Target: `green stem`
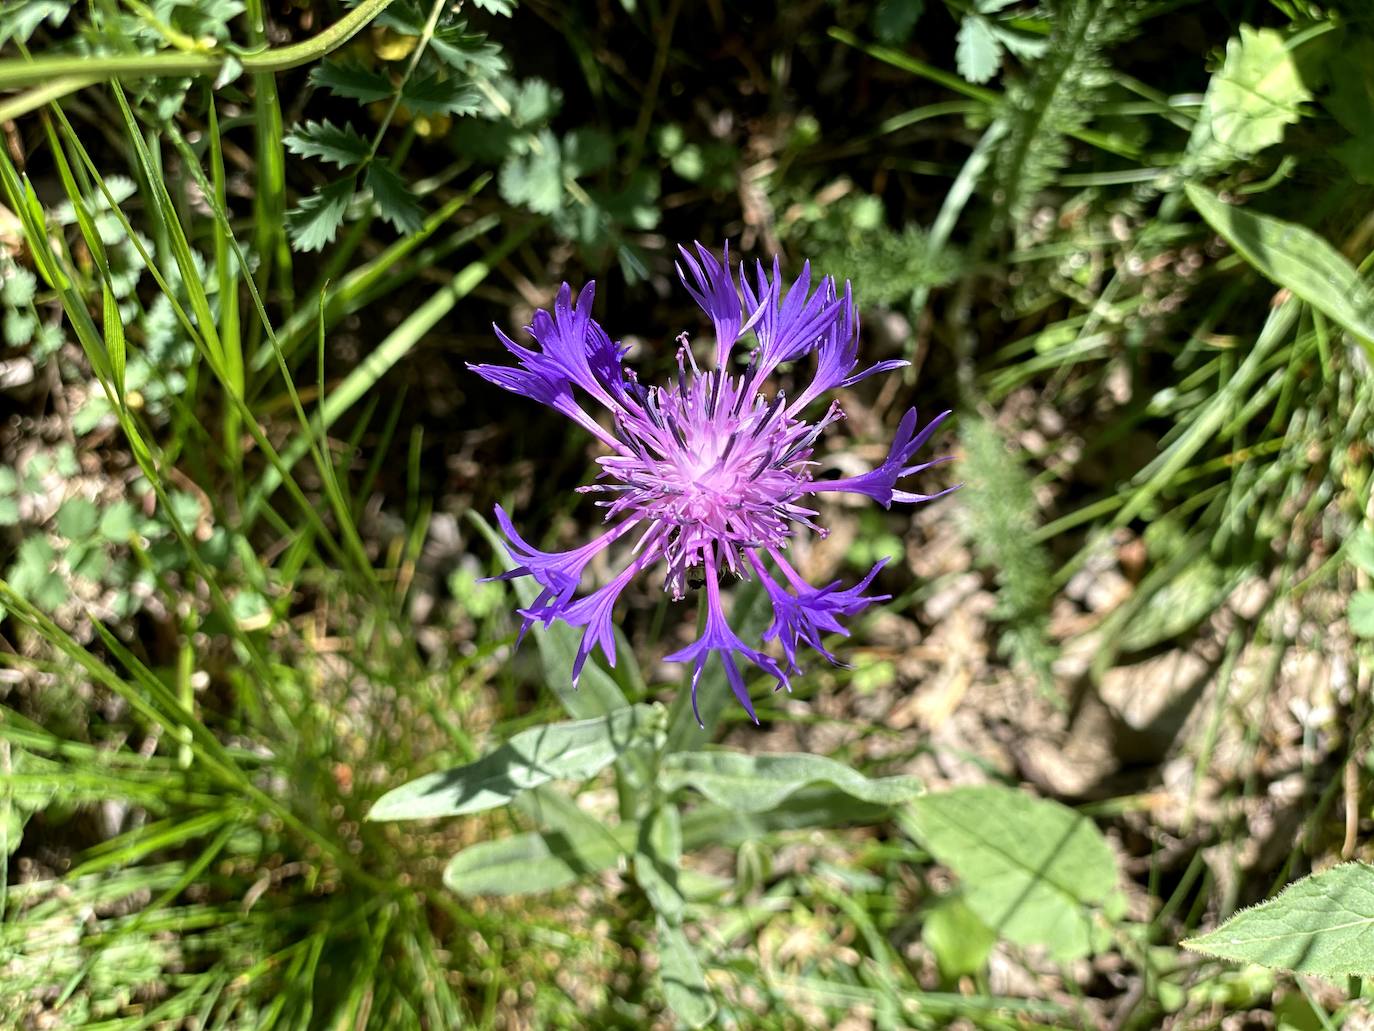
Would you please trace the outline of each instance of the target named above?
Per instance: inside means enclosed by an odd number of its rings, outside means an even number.
[[[391,4],[394,0],[362,0],[357,6],[337,22],[311,39],[294,44],[239,56],[221,51],[200,53],[172,52],[127,55],[46,57],[28,61],[0,62],[0,89],[36,85],[53,87],[55,80],[65,77],[77,77],[93,82],[108,79],[128,79],[152,76],[202,75],[219,73],[230,60],[237,60],[245,72],[255,73],[284,71],[316,60],[342,45]]]

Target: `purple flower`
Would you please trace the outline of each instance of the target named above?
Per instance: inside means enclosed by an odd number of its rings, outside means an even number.
[[[470,365],[471,370],[503,388],[546,404],[575,421],[608,447],[596,483],[578,490],[602,494],[609,531],[586,545],[564,553],[541,552],[525,542],[499,506],[495,514],[516,567],[505,578],[531,576],[542,589],[533,604],[522,610],[522,633],[534,622],[561,620],[584,631],[573,669],[574,686],[590,651],[598,645],[612,666],[616,658],[611,618],[616,600],[636,574],[661,563],[666,567],[665,589],[680,600],[694,581],[705,585],[707,610],[704,631],[695,643],[668,656],[668,661],[693,662],[692,701],[707,658],[719,655],[736,698],[758,722],[737,661],[745,659],[786,687],[803,643],[836,664],[821,635],[847,632],[839,621],[888,596],[864,594],[883,565],[880,561],[854,588],[814,588],[805,582],[783,555],[792,537],[804,529],[825,537],[808,496],[832,490],[866,495],[884,506],[932,500],[956,488],[926,495],[898,489],[898,481],[949,459],[911,462],[949,413],[943,412],[918,432],[915,408],[903,417],[886,461],[867,474],[836,480],[814,480],[813,449],[822,431],[844,415],[835,401],[812,423],[805,411],[829,391],[907,364],[885,361],[856,373],[859,323],[848,282],[840,294],[832,277],[823,277],[812,291],[810,265],[786,288],[775,257],[771,275],[757,262],[752,284],[741,262],[736,279],[726,249],[722,260],[697,243],[694,253],[682,247],[678,273],[686,289],[711,320],[716,336],[715,368],[699,368],[685,334],[679,337],[676,380],[664,386],[644,387],[623,364],[624,351],[590,318],[595,284],[587,283],[574,303],[570,286],[562,286],[551,312],[538,311],[528,331],[540,349],[521,347],[496,328],[496,334],[518,365]],[[719,592],[723,575],[760,578],[775,615],[760,644],[777,641],[782,663],[741,640],[727,622]],[[635,529],[626,567],[606,585],[580,598],[575,596],[588,563]],[[815,352],[817,371],[795,400],[765,388],[768,377],[779,367]],[[741,371],[731,371],[731,354],[742,335],[751,330],[757,342]],[[583,407],[589,397],[610,414],[611,428],[602,425]]]

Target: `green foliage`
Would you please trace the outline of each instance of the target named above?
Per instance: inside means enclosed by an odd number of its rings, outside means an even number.
[[[965,531],[980,566],[993,571],[998,587],[998,606],[992,615],[1004,624],[1001,648],[1047,685],[1052,681],[1049,666],[1055,652],[1047,637],[1048,604],[1051,593],[1049,558],[1035,539],[1035,500],[1030,479],[1022,462],[1011,451],[996,427],[981,418],[965,414],[960,420],[960,437],[964,454],[963,471],[967,496],[971,499],[965,510]]]
[[[961,788],[930,794],[911,802],[903,815],[903,825],[919,842],[960,877],[965,905],[990,929],[1016,944],[1045,946],[1056,959],[1067,962],[1103,948],[1106,919],[1118,919],[1124,907],[1115,859],[1100,832],[1088,818],[1052,801],[1034,799],[1020,790],[991,787]]]
[[[895,777],[870,780],[843,764],[822,757],[802,754],[774,754],[754,756],[722,752],[682,752],[667,757],[662,765],[659,783],[668,792],[690,786],[722,808],[745,813],[765,812],[774,808],[789,796],[810,784],[823,783],[833,785],[845,794],[861,801],[888,806],[897,805],[918,795],[923,789],[919,781],[910,777]]]
[[[1222,68],[1211,80],[1197,131],[1210,133],[1214,143],[1234,157],[1248,157],[1282,140],[1286,126],[1297,122],[1301,116],[1300,105],[1313,99],[1302,80],[1298,65],[1280,33],[1273,30],[1257,30],[1242,24],[1239,36],[1228,41],[1225,62]]]
[[[1189,183],[1186,189],[1189,200],[1204,218],[1263,276],[1288,289],[1354,335],[1374,358],[1374,293],[1347,259],[1323,239],[1302,226],[1227,204],[1201,187]]]
[[[1010,51],[1023,60],[1033,60],[1043,56],[1047,48],[1046,41],[1025,34],[1005,25],[1005,16],[996,17],[1015,0],[975,0],[973,9],[962,18],[958,35],[955,59],[959,73],[970,82],[981,84],[989,81],[997,75],[1004,51]]]
[[[917,226],[908,226],[899,232],[889,228],[882,203],[876,196],[852,195],[830,205],[812,203],[801,206],[801,217],[788,233],[804,249],[815,267],[830,275],[861,285],[865,304],[907,304],[918,291],[949,283],[962,271],[958,253],[932,242],[926,232]]]
[[[1068,137],[1087,125],[1107,83],[1107,49],[1131,34],[1139,13],[1134,0],[1059,0],[1046,6],[1054,27],[1043,55],[1032,64],[1027,80],[1009,85],[999,116],[1006,122],[1007,132],[997,151],[991,171],[991,191],[995,201],[995,224],[1017,226],[1026,219],[1031,203],[1069,161]]]
[[[1374,868],[1362,862],[1344,863],[1290,884],[1277,897],[1237,913],[1211,932],[1181,943],[1189,949],[1226,959],[1333,979],[1374,974],[1374,960],[1366,946],[1370,928],[1374,923]]]

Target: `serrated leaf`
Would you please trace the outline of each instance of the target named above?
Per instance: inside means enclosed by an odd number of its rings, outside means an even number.
[[[419,778],[384,794],[372,807],[368,820],[403,820],[467,814],[506,805],[522,792],[555,780],[587,780],[615,761],[631,743],[649,732],[655,721],[653,707],[638,705],[597,718],[544,725],[527,729],[475,762]]]
[[[669,792],[690,786],[718,805],[738,812],[757,813],[768,811],[799,790],[813,784],[829,784],[855,799],[877,805],[897,805],[915,798],[925,789],[915,777],[903,776],[870,779],[840,762],[816,755],[779,753],[752,755],[729,752],[680,752],[665,757],[660,772],[660,787]]]
[[[1002,48],[987,19],[977,14],[969,14],[962,20],[957,38],[956,65],[961,76],[969,82],[979,84],[988,82],[996,75],[999,68]]]
[[[327,89],[335,95],[356,100],[362,103],[370,103],[391,98],[395,88],[389,77],[381,72],[369,69],[350,61],[327,60],[315,66],[310,75],[310,82],[315,86]]]
[[[1225,64],[1210,82],[1201,118],[1217,142],[1239,155],[1251,155],[1281,140],[1286,125],[1296,122],[1301,116],[1299,105],[1313,97],[1303,84],[1298,67],[1281,34],[1273,29],[1255,29],[1242,24],[1239,37],[1228,40]]]
[[[563,189],[561,159],[557,141],[553,134],[545,130],[539,136],[539,149],[523,156],[512,156],[502,165],[498,182],[500,193],[507,202],[541,214],[553,214],[561,208]]]
[[[91,536],[97,528],[99,517],[97,508],[93,502],[85,498],[71,498],[63,504],[57,513],[56,528],[59,534],[69,540],[82,540]]]
[[[474,0],[474,5],[479,9],[498,16],[511,17],[516,6],[515,0]]]
[[[116,542],[125,542],[135,530],[136,522],[136,514],[132,504],[125,500],[121,500],[108,507],[101,517],[99,526],[100,536],[105,539]]]
[[[1119,906],[1116,863],[1107,842],[1091,820],[1062,805],[999,785],[955,789],[914,799],[900,819],[904,828],[960,879],[966,904],[983,922],[1001,936],[1020,945],[1044,945],[1057,960],[1067,961],[1089,955],[1100,941],[1098,911]]]
[[[60,25],[73,5],[63,0],[27,0],[27,2],[7,5],[5,10],[0,13],[0,46],[14,38],[25,44],[45,18],[55,27]]]
[[[512,101],[511,121],[519,127],[529,128],[542,123],[553,117],[561,105],[562,92],[542,79],[533,78],[522,81]]]
[[[351,125],[337,126],[328,121],[304,123],[295,127],[284,138],[283,143],[291,153],[305,157],[311,157],[335,164],[342,168],[360,164],[369,155],[370,145]]]
[[[1334,979],[1374,975],[1374,953],[1368,946],[1374,930],[1374,867],[1353,861],[1304,878],[1286,887],[1277,897],[1237,913],[1209,934],[1181,942],[1185,948],[1230,960]]]
[[[1325,240],[1305,227],[1225,203],[1195,183],[1184,186],[1190,201],[1208,223],[1260,273],[1323,312],[1363,342],[1368,352],[1374,357],[1374,294],[1349,261]]]
[[[659,973],[666,1002],[676,1015],[692,1029],[706,1027],[716,1015],[717,1007],[706,983],[700,960],[680,927],[671,925],[660,916],[656,923],[659,949]]]
[[[296,209],[288,213],[288,230],[294,249],[307,252],[319,250],[333,241],[339,227],[342,223],[355,190],[355,179],[351,176],[325,186],[316,193],[302,200]]]
[[[418,201],[406,183],[385,164],[375,162],[368,166],[366,182],[381,217],[401,233],[416,233],[423,225],[423,211]]]
[[[1361,638],[1374,639],[1374,591],[1368,590],[1363,590],[1355,593],[1351,599],[1349,607],[1348,619],[1352,632]]]
[[[402,89],[401,100],[414,113],[427,116],[446,115],[464,116],[476,113],[481,105],[482,95],[471,84],[453,77],[441,78],[437,73],[406,82]]]

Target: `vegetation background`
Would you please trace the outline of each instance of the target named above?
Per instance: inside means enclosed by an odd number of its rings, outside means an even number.
[[[473,0],[7,0],[0,8],[0,853],[0,1021],[18,1028],[876,1027],[1370,1028],[1371,884],[1370,849],[1371,488],[1374,199],[1374,14],[1364,0],[919,0],[764,2]],[[815,663],[790,696],[760,694],[761,730],[727,709],[712,737],[681,729],[679,669],[659,662],[691,625],[649,582],[626,592],[621,666],[567,693],[568,639],[552,632],[515,649],[514,586],[484,581],[503,561],[481,518],[501,502],[548,548],[578,540],[594,510],[571,491],[593,471],[590,441],[466,372],[567,281],[597,280],[597,315],[650,380],[669,369],[676,334],[703,328],[673,272],[673,245],[694,240],[851,279],[865,315],[864,358],[909,357],[909,373],[852,389],[824,462],[866,469],[908,404],[957,410],[943,447],[964,490],[915,512],[827,505],[831,536],[800,551],[813,580],[854,579],[882,555],[888,603],[857,625],[837,670]],[[489,756],[456,776],[488,794],[421,812],[402,784]],[[1312,873],[1287,895],[1208,936],[1227,917]]]

